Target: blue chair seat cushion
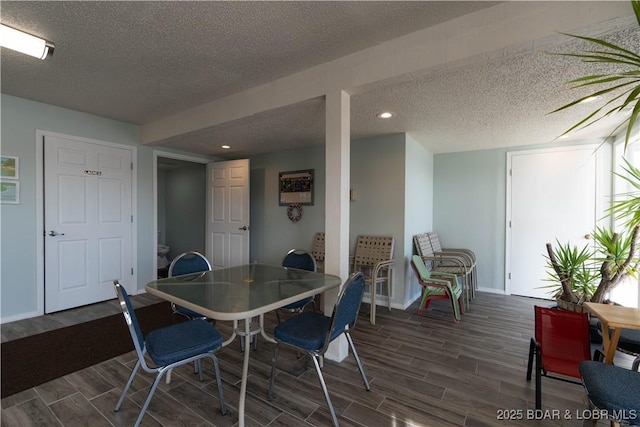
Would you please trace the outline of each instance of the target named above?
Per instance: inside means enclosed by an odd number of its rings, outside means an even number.
[[[640,354],[640,330],[625,329],[621,329],[618,345],[617,347],[626,351],[633,353]],[[600,334],[602,333],[602,324],[599,319],[596,324],[597,329]]]
[[[148,354],[155,364],[159,366],[165,366],[188,358],[193,356],[217,349],[222,345],[222,336],[213,326],[206,321],[198,319],[175,324],[150,332],[146,338],[145,343]]]
[[[580,363],[579,368],[585,388],[590,399],[597,408],[606,410],[610,413],[627,414],[636,414],[638,419],[626,421],[640,423],[640,373],[619,367],[594,361],[585,361]]]
[[[175,305],[175,309],[176,313],[178,313],[187,317],[191,319],[198,319],[200,318],[203,319],[207,317],[203,315],[187,308],[177,305]]]
[[[274,328],[274,337],[279,341],[307,351],[315,351],[320,350],[324,346],[326,337],[331,325],[332,318],[313,312],[304,312],[299,315],[289,319]]]
[[[618,346],[620,348],[633,353],[640,354],[640,330],[622,329],[620,335]]]
[[[314,297],[308,297],[303,299],[287,305],[282,307],[282,309],[289,310],[299,310],[309,303],[310,303],[313,298]]]

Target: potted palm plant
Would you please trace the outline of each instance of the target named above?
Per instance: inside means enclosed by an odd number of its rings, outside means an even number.
[[[597,228],[593,234],[597,246],[593,252],[586,247],[581,250],[574,246],[558,242],[555,248],[547,242],[547,264],[552,295],[558,300],[559,305],[579,306],[583,301],[603,302],[610,291],[629,276],[636,276],[638,269],[637,247],[640,230],[640,170],[625,159],[624,175],[618,175],[629,183],[633,191],[618,196],[608,213],[616,222],[622,224],[622,230],[616,231],[612,228]],[[601,39],[574,35],[569,36],[589,42],[594,49],[576,53],[560,53],[564,56],[579,58],[584,62],[613,65],[611,73],[587,75],[568,82],[573,89],[593,87],[595,91],[557,109],[553,113],[565,110],[594,97],[605,100],[603,104],[567,130],[564,134],[589,126],[604,118],[629,110],[631,114],[627,118],[623,113],[622,118],[611,134],[625,128],[625,150],[630,142],[634,131],[638,127],[640,112],[640,53],[631,51]],[[640,0],[631,0],[637,23],[640,27]]]

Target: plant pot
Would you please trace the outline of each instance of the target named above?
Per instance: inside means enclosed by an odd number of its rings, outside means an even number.
[[[581,313],[585,312],[582,304],[578,304],[559,299],[556,299],[556,302],[559,308],[564,310],[576,312]]]

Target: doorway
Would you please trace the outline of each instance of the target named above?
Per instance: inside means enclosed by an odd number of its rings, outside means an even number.
[[[174,257],[184,252],[191,251],[198,251],[204,254],[206,249],[205,240],[206,200],[206,165],[210,160],[194,157],[165,152],[154,152],[154,193],[155,197],[154,208],[154,236],[156,252],[154,259],[154,276],[158,278],[166,277],[169,264]]]
[[[507,293],[531,297],[548,299],[552,297],[544,286],[548,285],[546,269],[546,243],[556,244],[556,239],[563,244],[569,242],[581,248],[592,243],[590,236],[597,222],[603,215],[602,197],[603,193],[603,152],[595,145],[581,145],[535,150],[518,151],[507,153],[507,226],[506,275]]]

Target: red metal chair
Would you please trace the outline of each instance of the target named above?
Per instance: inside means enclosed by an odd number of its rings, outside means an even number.
[[[560,380],[581,385],[579,367],[580,362],[591,359],[590,348],[589,320],[586,314],[568,311],[560,309],[535,306],[535,337],[531,338],[526,381],[531,381],[534,354],[536,363],[536,377],[535,381],[536,393],[536,409],[541,409],[541,379],[543,375],[549,378]],[[553,372],[561,377],[548,375]]]

